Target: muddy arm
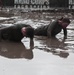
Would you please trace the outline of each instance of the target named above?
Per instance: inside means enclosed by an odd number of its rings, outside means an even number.
[[[65,29],[67,28],[63,29],[64,35],[65,40],[67,37],[67,29]]]

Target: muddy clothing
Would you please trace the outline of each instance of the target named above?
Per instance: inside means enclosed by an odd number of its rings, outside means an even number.
[[[58,20],[57,20],[55,21],[54,21],[50,24],[45,26],[37,27],[39,28],[35,29],[35,35],[42,36],[54,37],[59,33],[60,33],[63,28],[64,34],[64,36],[67,36],[67,29],[62,27],[58,22]]]
[[[22,33],[21,32],[22,27],[28,27],[29,25],[22,24],[19,24],[15,25],[1,29],[0,30],[1,35],[0,33],[1,39],[5,40],[18,41],[22,41],[20,40],[24,37]]]
[[[45,26],[41,26],[35,29],[35,35],[42,36],[47,36],[47,30],[49,25]]]

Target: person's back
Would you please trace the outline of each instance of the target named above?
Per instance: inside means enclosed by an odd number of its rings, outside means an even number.
[[[48,25],[44,26],[41,26],[36,29],[35,30],[35,35],[42,36],[54,37],[59,33],[60,33],[63,28],[64,34],[65,39],[67,36],[67,31],[66,27],[70,24],[70,22],[69,18],[60,18],[62,19],[58,19],[54,21]]]
[[[35,35],[40,36],[50,36],[48,35],[49,33],[52,29],[54,26],[55,31],[56,29],[55,30],[57,23],[58,25],[57,21],[58,20],[54,21],[48,25],[42,26],[39,27],[35,29]]]
[[[15,25],[17,24],[15,24],[12,26],[1,29],[0,30],[1,35],[0,33],[1,39],[5,40],[16,41],[16,42],[21,41],[21,40],[24,36],[22,32],[22,28],[25,27],[26,33],[25,37],[29,36],[27,37],[31,38],[32,36],[33,35],[34,35],[34,30],[33,27],[32,29],[30,25],[20,24]],[[29,30],[30,28],[30,32]],[[30,34],[31,32],[31,36]],[[33,34],[32,34],[32,33],[33,33]]]
[[[41,26],[35,29],[35,35],[40,36],[47,36],[47,29],[49,25],[45,25],[47,26]]]

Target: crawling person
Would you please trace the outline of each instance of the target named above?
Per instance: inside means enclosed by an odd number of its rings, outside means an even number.
[[[67,38],[67,27],[70,23],[70,22],[69,18],[65,18],[63,17],[54,21],[48,25],[44,26],[41,26],[35,29],[35,35],[42,36],[54,37],[59,33],[62,31],[62,28],[64,33],[64,38]]]
[[[23,37],[27,37],[31,39],[29,40],[33,40],[34,34],[34,30],[30,25],[20,24],[15,24],[15,25],[7,27],[1,28],[0,29],[0,40],[8,40],[16,42],[21,42],[21,41]]]

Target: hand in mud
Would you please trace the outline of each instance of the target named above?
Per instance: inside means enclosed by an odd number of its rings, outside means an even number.
[[[67,39],[67,36],[64,36],[64,39]]]

